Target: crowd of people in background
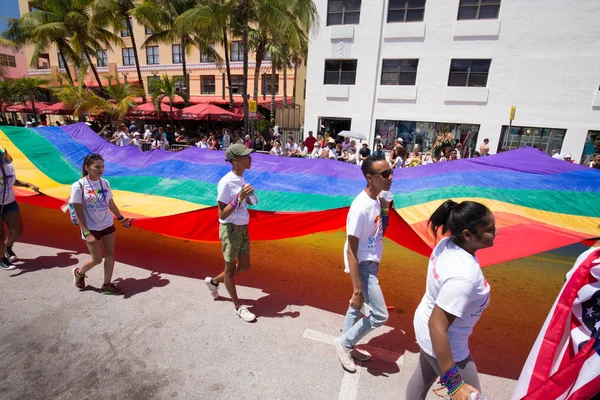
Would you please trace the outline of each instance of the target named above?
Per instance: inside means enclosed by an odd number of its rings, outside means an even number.
[[[467,151],[460,142],[445,145],[424,151],[415,143],[410,151],[405,145],[400,137],[394,140],[389,140],[384,144],[380,135],[376,135],[373,146],[363,142],[358,145],[356,140],[348,137],[315,135],[311,130],[305,139],[297,143],[293,136],[283,137],[276,127],[270,129],[268,135],[255,131],[245,135],[241,129],[218,128],[203,130],[187,131],[185,127],[178,127],[170,125],[131,124],[121,124],[115,127],[108,125],[101,127],[97,121],[85,122],[93,130],[108,141],[120,146],[134,146],[144,151],[159,149],[167,150],[180,149],[193,146],[208,150],[223,150],[235,143],[239,143],[257,152],[279,157],[289,157],[333,160],[360,165],[369,155],[385,155],[392,168],[404,168],[469,158],[483,157],[490,154],[489,139],[485,138],[477,151]],[[0,125],[35,127],[35,123],[29,120],[24,123],[19,119],[13,120],[0,115]],[[574,162],[570,153],[560,155],[558,148],[551,151],[551,157],[569,162]],[[594,154],[587,166],[600,169],[600,154]],[[78,122],[67,118],[62,124],[69,124]],[[45,117],[39,126],[47,126]],[[55,126],[61,126],[61,122],[55,121]]]

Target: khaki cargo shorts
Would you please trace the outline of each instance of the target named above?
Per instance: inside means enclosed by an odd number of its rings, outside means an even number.
[[[235,225],[231,223],[220,224],[219,231],[219,235],[222,245],[222,251],[225,262],[235,262],[240,255],[250,254],[250,242],[248,232],[248,225]]]

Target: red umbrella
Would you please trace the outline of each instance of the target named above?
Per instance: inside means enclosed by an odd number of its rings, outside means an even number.
[[[240,116],[214,105],[202,103],[182,109],[180,115],[175,119],[192,120],[200,120],[223,121],[237,121],[241,120]]]
[[[72,115],[74,111],[71,107],[62,102],[58,102],[47,107],[43,107],[39,110],[40,114],[63,115]]]
[[[169,105],[162,103],[161,106],[161,112],[165,114],[159,114],[152,103],[145,103],[132,108],[128,112],[128,116],[140,119],[157,119],[163,116],[168,117],[171,109]],[[175,117],[179,113],[179,109],[173,108],[172,116]]]
[[[31,103],[27,102],[25,105],[21,104],[17,104],[6,107],[5,111],[8,112],[33,113],[33,110],[31,106]],[[40,109],[45,108],[50,105],[48,104],[50,103],[34,101],[34,103],[36,110],[36,111]]]

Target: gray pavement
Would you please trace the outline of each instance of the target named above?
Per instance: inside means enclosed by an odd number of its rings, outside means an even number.
[[[19,269],[10,272],[0,271],[2,298],[0,305],[0,398],[9,399],[290,399],[404,399],[405,386],[416,365],[416,353],[406,350],[401,354],[393,352],[384,339],[394,329],[387,326],[376,330],[365,340],[376,359],[364,363],[356,375],[345,374],[339,364],[331,340],[339,333],[344,315],[305,304],[279,304],[274,293],[285,297],[286,285],[293,285],[294,281],[278,280],[279,289],[268,292],[244,284],[245,279],[240,278],[239,293],[259,316],[257,323],[247,324],[237,317],[223,287],[221,291],[223,298],[216,301],[209,297],[200,272],[197,276],[152,272],[153,268],[144,269],[117,262],[115,276],[127,292],[125,297],[102,296],[99,292],[102,276],[102,266],[97,267],[88,274],[88,290],[80,292],[73,286],[71,268],[88,256],[78,250],[19,243],[14,247],[24,261]],[[513,380],[481,374],[482,386],[491,399],[508,399],[515,384]],[[306,296],[320,296],[308,287]],[[428,399],[439,398],[430,392]]]

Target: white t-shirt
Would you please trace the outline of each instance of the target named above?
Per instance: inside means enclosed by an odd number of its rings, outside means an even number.
[[[140,149],[141,149],[142,141],[138,138],[140,137],[134,137],[134,138],[130,144],[139,148]]]
[[[270,154],[277,156],[282,156],[283,154],[283,149],[282,151],[281,147],[273,147],[270,152]]]
[[[424,352],[435,357],[431,341],[428,324],[434,305],[437,304],[440,308],[456,317],[447,332],[454,361],[459,362],[469,357],[468,339],[475,325],[490,302],[490,287],[483,274],[477,259],[457,245],[449,238],[444,238],[435,248],[430,258],[427,275],[426,292],[416,310],[413,322],[417,341]]]
[[[148,129],[147,129],[144,134],[143,139],[144,141],[148,141],[152,135],[152,132]]]
[[[556,154],[552,155],[552,158],[558,159],[562,159],[563,157],[558,153],[554,153]]]
[[[291,146],[288,141],[288,143],[285,144],[285,147],[286,155],[288,155],[293,152],[297,150],[298,149],[298,145],[295,143],[294,142]]]
[[[164,150],[165,150],[166,146],[166,142],[165,140],[155,139],[152,143],[152,147],[156,148],[160,148]]]
[[[319,147],[320,148],[315,147],[312,152],[310,156],[312,157],[310,158],[320,158],[322,154],[323,150],[323,149]]]
[[[364,190],[353,200],[348,213],[346,226],[347,236],[353,235],[359,239],[358,254],[358,262],[369,261],[380,262],[382,255],[383,227],[381,220],[381,205],[379,199],[371,199]],[[348,240],[345,241],[344,252],[345,272],[350,272],[347,255],[348,247]]]
[[[120,146],[126,146],[130,144],[131,138],[127,133],[123,132],[122,133],[120,140]]]
[[[217,191],[218,189],[218,201],[227,204],[234,200],[235,197],[238,196],[245,183],[243,178],[230,171],[219,181]],[[249,222],[249,215],[246,201],[244,201],[239,203],[238,208],[233,212],[224,220],[219,219],[220,224],[231,223],[238,225],[247,225]]]
[[[198,141],[197,147],[201,148],[202,149],[209,149],[209,145],[208,142],[200,141],[199,143]]]
[[[92,181],[85,177],[72,184],[71,189],[71,194],[70,203],[82,204],[82,194],[81,190],[83,185],[84,194],[83,199],[83,208],[88,230],[100,231],[113,225],[113,218],[108,206],[109,200],[113,198],[109,182],[102,178],[97,181]]]
[[[231,138],[229,134],[227,133],[228,134],[224,134],[222,139],[223,143],[223,147],[226,149],[231,143]]]
[[[15,194],[13,188],[16,178],[14,167],[12,163],[3,165],[5,175],[0,175],[0,200],[0,204],[4,205],[9,204],[15,201]],[[2,173],[0,170],[0,174]]]

